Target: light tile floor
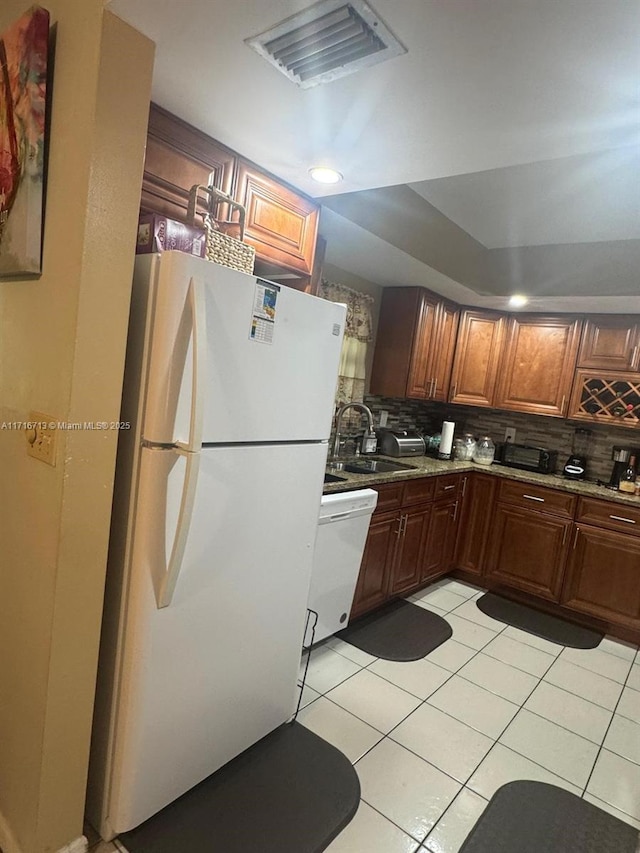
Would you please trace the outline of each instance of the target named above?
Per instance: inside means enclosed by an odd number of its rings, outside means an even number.
[[[572,650],[537,638],[485,616],[474,603],[482,591],[459,581],[444,579],[409,600],[443,616],[453,627],[453,637],[424,659],[406,664],[379,660],[334,637],[313,650],[299,721],[341,749],[354,764],[361,782],[362,800],[355,818],[326,850],[330,853],[456,853],[497,787],[515,779],[535,779],[566,788],[640,829],[640,658],[637,648],[606,637],[597,650]]]

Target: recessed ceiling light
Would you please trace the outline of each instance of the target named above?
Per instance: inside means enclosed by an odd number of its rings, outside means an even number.
[[[509,306],[515,308],[522,307],[528,303],[528,299],[525,295],[516,294],[511,296],[509,300]]]
[[[328,167],[319,166],[309,169],[309,173],[312,179],[320,183],[329,184],[339,183],[343,179],[343,175],[336,170]]]

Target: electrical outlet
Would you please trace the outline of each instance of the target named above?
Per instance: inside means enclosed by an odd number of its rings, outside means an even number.
[[[30,412],[29,417],[29,422],[25,431],[27,440],[27,454],[50,465],[55,467],[57,440],[57,424],[51,416],[38,412]]]
[[[382,427],[386,427],[388,422],[388,414],[389,414],[387,410],[381,410],[380,413],[379,422],[379,426]]]
[[[516,433],[516,429],[512,427],[507,427],[505,430],[505,443],[511,443],[515,442]]]

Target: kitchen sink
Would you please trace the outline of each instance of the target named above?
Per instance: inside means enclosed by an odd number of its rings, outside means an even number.
[[[350,473],[365,474],[390,473],[394,472],[415,470],[410,466],[386,460],[374,459],[361,459],[357,461],[344,463],[343,470]]]
[[[339,482],[343,482],[347,479],[345,477],[341,477],[327,472],[325,472],[324,479],[324,484],[331,483]]]

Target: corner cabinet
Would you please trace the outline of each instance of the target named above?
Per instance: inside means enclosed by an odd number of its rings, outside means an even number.
[[[570,396],[581,330],[581,320],[570,317],[553,317],[534,315],[510,316],[508,322],[494,407],[504,410],[559,417],[565,417]]]
[[[460,532],[457,543],[455,557],[455,567],[478,576],[484,573],[485,558],[491,523],[493,519],[495,494],[498,486],[498,478],[492,475],[474,472],[463,475],[462,506],[460,520]]]
[[[427,290],[419,287],[385,288],[382,299],[370,386],[370,393],[385,396],[427,400],[446,401],[449,393],[449,383],[458,323],[458,311],[456,307]]]

